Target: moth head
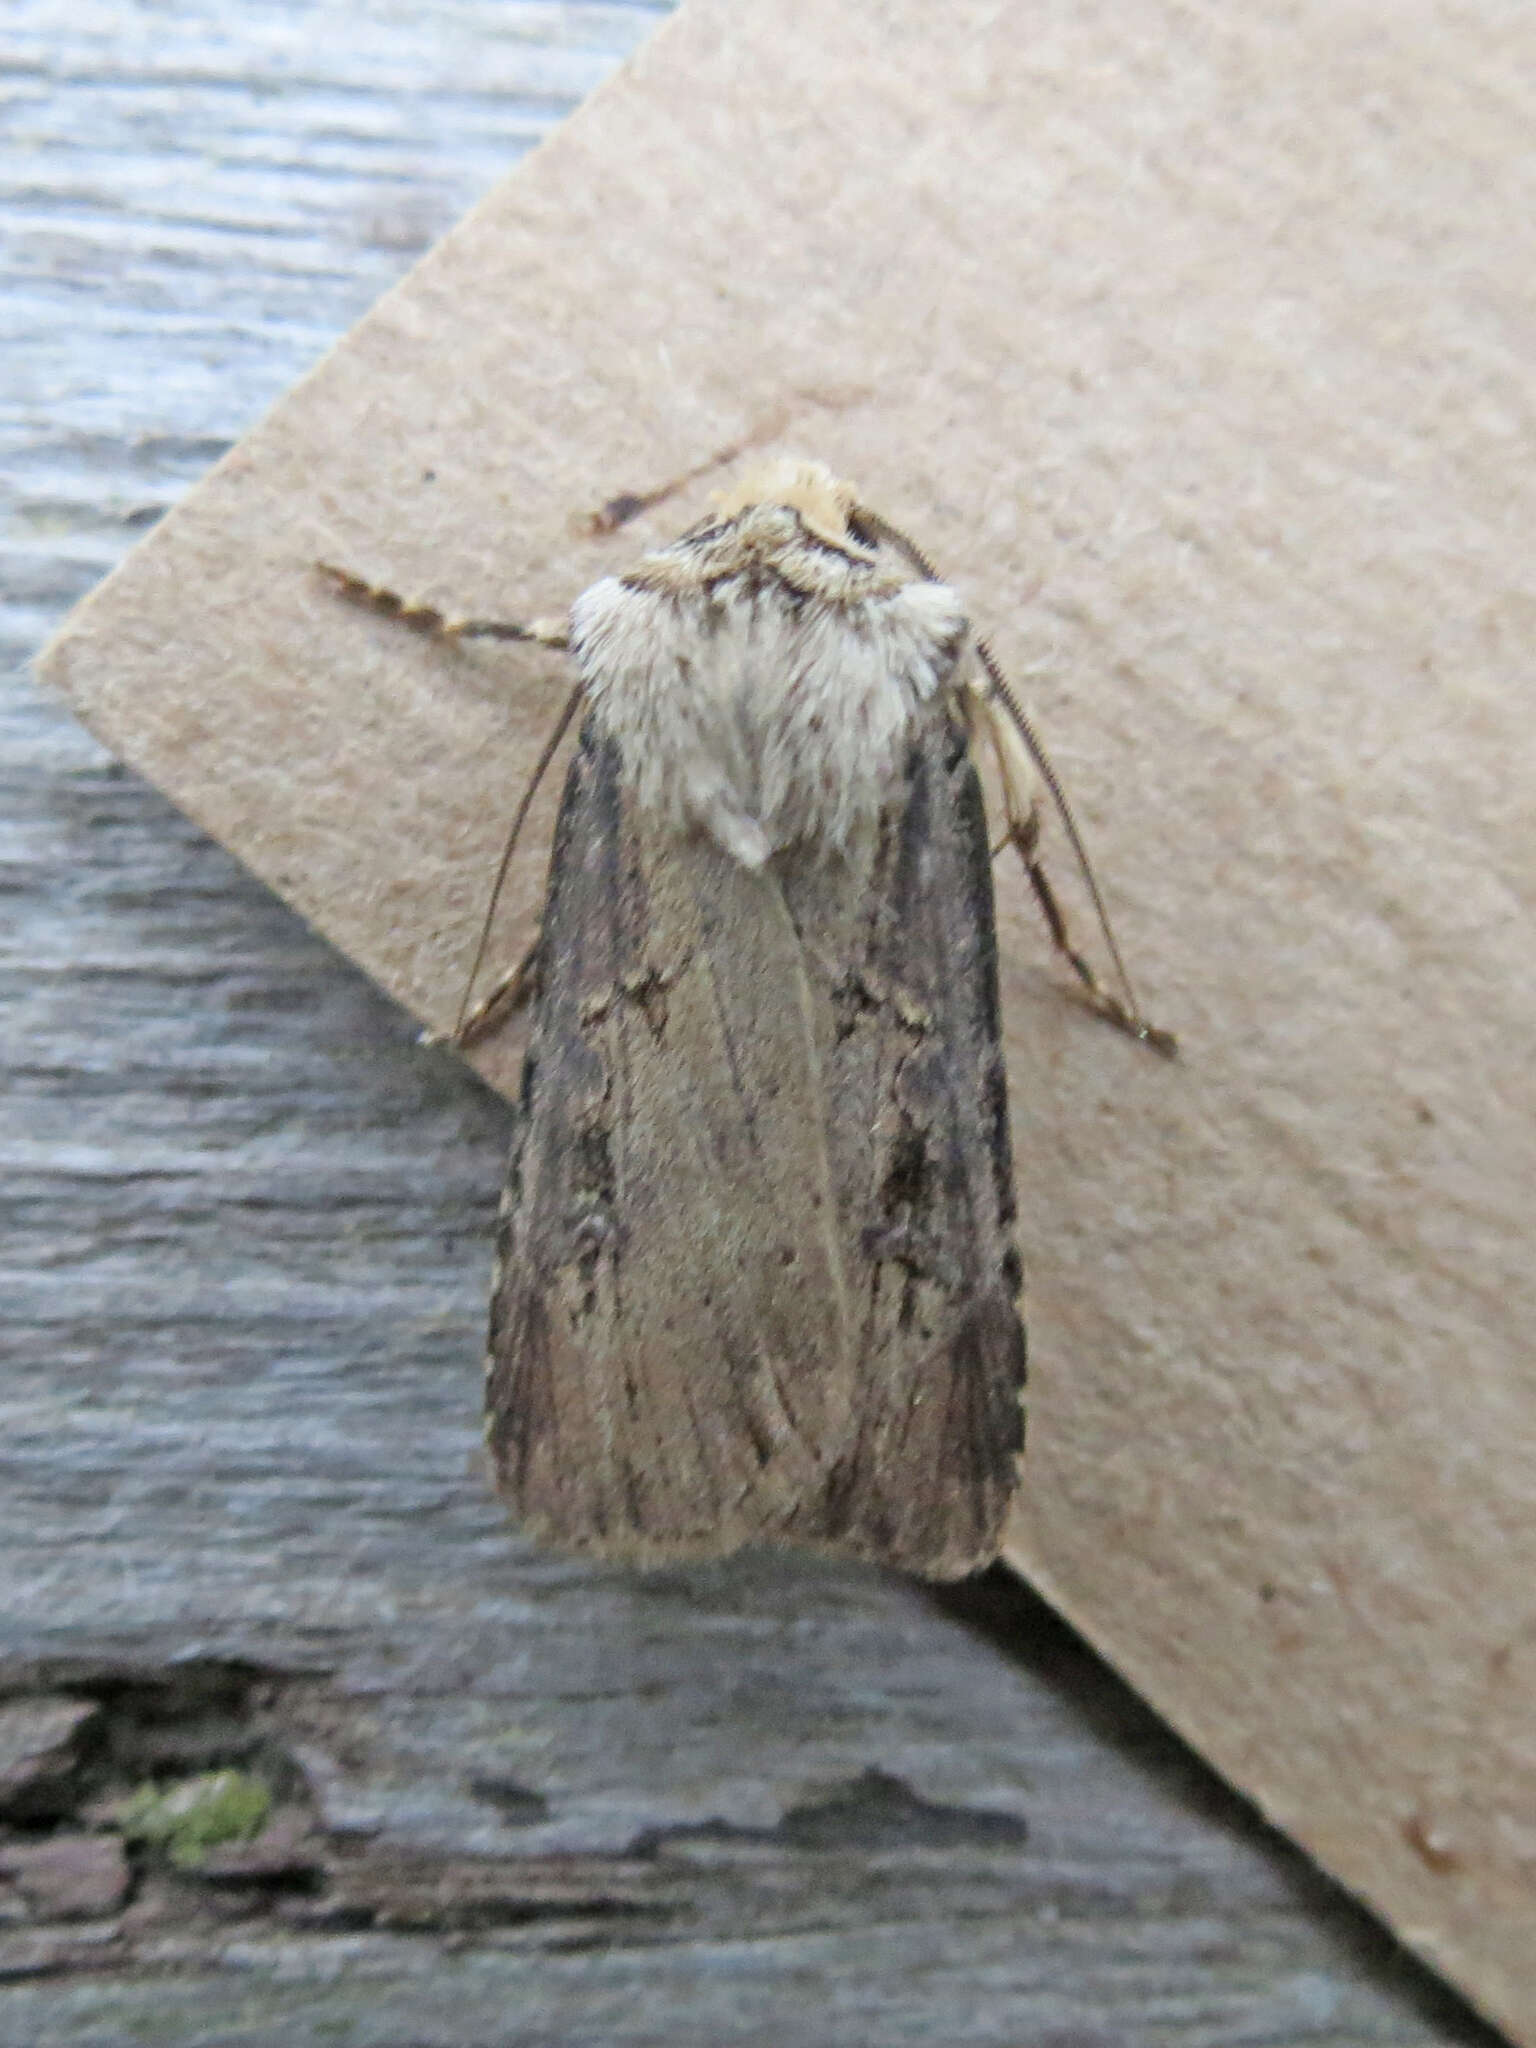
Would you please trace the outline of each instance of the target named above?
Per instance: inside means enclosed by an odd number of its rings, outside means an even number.
[[[780,455],[752,465],[731,489],[713,494],[712,502],[721,521],[732,520],[753,507],[764,505],[784,506],[796,512],[809,535],[852,556],[868,559],[873,552],[856,536],[851,522],[860,498],[854,486],[836,477],[822,462]]]

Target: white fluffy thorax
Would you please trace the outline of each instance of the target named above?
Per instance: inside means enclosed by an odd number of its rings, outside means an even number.
[[[778,849],[806,841],[841,849],[878,815],[903,771],[911,722],[953,674],[968,628],[956,594],[943,584],[915,579],[851,536],[837,543],[782,503],[754,503],[687,534],[620,577],[601,580],[576,599],[570,635],[593,719],[618,744],[625,780],[640,807],[680,832],[703,830],[743,865],[756,868]]]

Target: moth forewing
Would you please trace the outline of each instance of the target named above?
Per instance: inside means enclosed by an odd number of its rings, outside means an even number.
[[[550,880],[543,969],[494,1300],[489,1388],[490,1440],[503,1489],[532,1529],[568,1545],[641,1559],[723,1550],[767,1535],[820,1480],[820,1461],[848,1430],[853,1329],[837,1235],[810,999],[797,939],[776,886],[700,838],[658,846],[643,825],[628,839],[616,748],[587,728],[568,783],[559,836],[573,851]]]
[[[576,601],[570,631],[588,710],[554,839],[517,1139],[502,1211],[488,1369],[488,1435],[500,1490],[532,1531],[568,1547],[641,1563],[776,1542],[840,1550],[937,1577],[961,1575],[994,1557],[1017,1477],[1024,1361],[987,831],[957,680],[968,628],[955,595],[858,529],[853,494],[817,465],[774,465],[714,517]]]

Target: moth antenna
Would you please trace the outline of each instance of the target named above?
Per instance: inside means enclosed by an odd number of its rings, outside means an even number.
[[[450,616],[427,604],[404,597],[387,586],[377,585],[332,563],[318,560],[314,566],[345,599],[434,638],[455,642],[473,638],[532,643],[560,651],[569,647],[568,629],[563,619],[540,619],[518,622]],[[462,1047],[483,1033],[493,1012],[508,1007],[529,977],[531,953],[471,1016],[471,998],[483,963],[500,898],[519,836],[538,788],[574,716],[583,692],[580,682],[571,691],[539,757],[510,827],[478,938],[472,964],[449,1042]],[[436,1034],[426,1033],[423,1042],[440,1043]]]
[[[1071,946],[1066,924],[1044,872],[1034,857],[1032,836],[1016,814],[1015,799],[1000,748],[996,748],[1009,814],[1008,838],[1019,851],[1054,944],[1071,965],[1102,1015],[1165,1057],[1177,1056],[1177,1038],[1144,1018],[1118,944],[1094,869],[1062,784],[1038,736],[986,642],[978,637],[973,646],[991,689],[980,700],[1000,704],[1023,745],[1058,814],[1087,890],[1123,995],[1123,1001],[1102,987],[1088,962]],[[849,518],[858,533],[896,548],[926,581],[941,581],[935,565],[910,538],[880,515],[859,504]]]
[[[520,834],[538,789],[579,707],[584,691],[584,683],[578,682],[570,691],[554,726],[548,735],[513,818],[501,856],[452,1034],[452,1042],[464,1044],[474,988],[484,961],[500,897]]]
[[[936,567],[926,555],[906,534],[870,508],[860,504],[853,507],[849,515],[849,522],[858,537],[874,541],[884,541],[903,554],[924,580],[938,582],[943,580]]]
[[[404,597],[387,586],[377,585],[336,565],[319,560],[314,567],[348,600],[397,621],[410,629],[433,637],[447,640],[488,639],[532,643],[558,650],[568,648],[568,632],[563,619],[540,619],[524,622],[451,616],[426,603]]]

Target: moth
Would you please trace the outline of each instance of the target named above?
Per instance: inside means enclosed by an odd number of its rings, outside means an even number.
[[[498,1234],[486,1384],[486,1435],[498,1490],[528,1532],[559,1547],[643,1566],[773,1544],[841,1552],[940,1580],[967,1574],[995,1558],[1021,1469],[1025,1351],[1006,1078],[1000,1036],[991,839],[974,750],[990,743],[1002,772],[1007,820],[1056,940],[1098,1009],[1164,1051],[1172,1044],[1101,984],[1072,944],[1036,855],[1029,728],[958,599],[917,549],[820,464],[779,459],[756,469],[700,525],[577,597],[566,624],[452,621],[331,570],[349,593],[440,631],[568,645],[579,678],[539,772],[578,707],[584,714],[555,829],[541,929],[533,952],[459,1034],[486,1028],[515,1000],[532,1003],[531,1031]]]

